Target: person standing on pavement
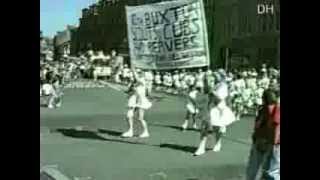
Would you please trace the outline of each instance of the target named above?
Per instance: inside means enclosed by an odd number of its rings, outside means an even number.
[[[228,106],[226,101],[229,94],[228,85],[225,79],[226,77],[224,72],[221,69],[217,78],[218,83],[213,91],[211,95],[211,99],[209,102],[210,107],[209,112],[209,117],[207,121],[203,121],[201,132],[200,143],[194,155],[197,156],[204,154],[205,152],[208,137],[211,133],[215,135],[215,144],[213,150],[215,152],[219,152],[221,149],[221,140],[222,136],[226,131],[226,127],[231,124],[235,121],[235,116],[231,110]]]
[[[256,119],[254,132],[252,137],[253,141],[252,149],[251,150],[247,170],[246,174],[247,176],[247,180],[255,180],[259,170],[261,166],[263,170],[262,178],[266,180],[280,180],[280,99],[279,90],[273,88],[265,91],[263,95],[263,104],[259,111]]]
[[[132,66],[132,72],[134,77],[134,81],[130,89],[131,91],[130,95],[129,96],[128,105],[129,109],[127,113],[127,120],[129,127],[129,129],[120,136],[127,138],[133,137],[134,133],[133,129],[133,125],[136,112],[137,113],[138,119],[142,125],[143,131],[139,136],[141,138],[146,138],[150,136],[147,123],[145,119],[145,111],[151,108],[152,104],[149,100],[146,95],[146,84],[144,74],[141,70],[135,70]]]

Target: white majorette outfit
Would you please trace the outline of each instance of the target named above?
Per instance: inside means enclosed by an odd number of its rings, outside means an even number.
[[[131,108],[139,108],[147,110],[147,109],[151,108],[152,104],[148,99],[146,96],[146,89],[145,85],[135,85],[137,86],[133,87],[133,92],[131,96],[129,98],[128,103],[128,107]]]
[[[139,113],[138,114],[138,119],[141,123],[143,128],[143,132],[139,137],[143,138],[148,137],[149,137],[149,133],[146,121],[144,119],[144,114],[145,110],[150,109],[152,105],[152,104],[149,100],[146,95],[146,83],[144,79],[145,78],[139,77],[137,76],[134,71],[136,82],[135,84],[131,86],[131,92],[129,96],[128,105],[129,110],[128,110],[127,114],[127,118],[129,126],[129,130],[125,132],[120,136],[125,137],[133,137],[133,123],[135,116],[135,112]]]
[[[151,95],[153,87],[153,83],[154,77],[153,73],[151,71],[147,71],[146,73],[145,71],[145,76],[146,90],[147,90],[146,93],[148,96]]]
[[[209,111],[210,115],[209,113],[210,118],[209,122],[204,122],[202,129],[201,136],[201,141],[197,150],[197,151],[193,154],[197,156],[205,153],[205,151],[207,139],[208,134],[212,133],[216,134],[215,135],[216,142],[214,146],[213,151],[216,152],[220,151],[221,147],[221,138],[222,134],[226,132],[226,127],[235,121],[235,116],[231,110],[227,105],[226,102],[226,98],[227,98],[229,94],[228,90],[228,86],[226,82],[223,81],[218,84],[214,90],[213,94],[216,102],[214,106]]]
[[[215,126],[222,127],[222,128],[227,126],[231,124],[231,123],[235,121],[235,117],[234,114],[231,109],[227,106],[226,101],[226,99],[229,95],[228,86],[225,82],[221,82],[221,83],[217,85],[217,87],[214,92],[214,96],[218,99],[219,102],[216,105],[216,106],[211,109],[210,114],[211,122],[210,120],[210,125]]]
[[[196,75],[196,87],[200,88],[202,90],[204,87],[204,74],[202,71],[200,72]]]
[[[174,87],[175,89],[175,93],[178,94],[178,93],[181,89],[181,86],[180,77],[178,73],[179,72],[175,72],[175,73],[172,78],[173,80]]]
[[[193,129],[197,129],[196,120],[196,115],[198,114],[199,110],[196,103],[196,100],[198,92],[196,89],[194,89],[190,91],[187,98],[186,109],[187,109],[186,116],[185,120],[182,126],[182,130],[186,130],[188,126],[190,118],[193,122]]]

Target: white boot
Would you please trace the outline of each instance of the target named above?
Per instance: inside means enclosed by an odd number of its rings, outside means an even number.
[[[49,104],[48,107],[49,109],[53,109],[55,107],[51,104]]]
[[[139,135],[140,138],[146,138],[150,137],[150,135],[148,131],[149,130],[145,130],[142,134]]]
[[[130,129],[129,130],[123,133],[122,133],[121,137],[128,138],[133,137],[133,131],[134,130]]]
[[[198,128],[196,123],[194,123],[192,127],[195,131],[197,128]]]
[[[198,148],[194,154],[194,156],[199,156],[205,153],[206,144],[207,138],[208,137],[204,137],[201,141]]]
[[[182,126],[182,130],[186,130],[188,127],[188,120],[185,120]]]
[[[145,120],[140,120],[141,123],[143,128],[143,133],[138,136],[141,138],[146,138],[150,136],[148,129],[148,128],[147,124]]]
[[[214,152],[219,152],[221,149],[221,139],[219,139],[216,143],[213,149]]]

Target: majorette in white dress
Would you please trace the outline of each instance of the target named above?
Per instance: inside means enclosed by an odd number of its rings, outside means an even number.
[[[134,92],[129,98],[128,103],[128,107],[131,108],[136,108],[147,109],[151,108],[152,104],[146,96],[146,91],[145,80],[141,79],[140,78],[141,83],[134,87]]]
[[[229,125],[235,121],[236,119],[234,114],[231,109],[227,106],[226,101],[226,99],[228,96],[229,95],[228,86],[225,82],[222,82],[217,85],[215,90],[214,91],[214,95],[220,100],[219,103],[210,110],[210,125],[213,126],[225,127]]]

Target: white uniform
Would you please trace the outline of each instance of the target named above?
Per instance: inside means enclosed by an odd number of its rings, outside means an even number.
[[[192,75],[188,75],[187,78],[187,85],[190,86],[195,85],[195,80],[196,80],[194,76]]]
[[[128,103],[128,107],[131,108],[138,108],[147,109],[151,108],[152,104],[148,99],[146,96],[146,91],[145,80],[142,79],[139,81],[143,82],[135,87],[134,88],[134,92],[129,98]]]
[[[179,74],[174,74],[173,76],[173,80],[175,88],[180,88],[181,86]]]
[[[264,89],[267,89],[268,88],[270,83],[270,79],[268,77],[264,77],[258,81],[258,86]]]
[[[161,80],[161,75],[160,74],[156,74],[155,77],[155,82],[157,85],[161,85],[162,81]]]
[[[148,71],[148,72],[145,73],[145,76],[146,86],[148,93],[151,93],[152,91],[153,86],[153,82],[154,78],[153,73]]]
[[[196,87],[203,88],[204,86],[204,73],[199,73],[196,77]]]
[[[216,106],[211,109],[210,114],[210,123],[212,126],[216,126],[223,127],[227,126],[234,122],[236,119],[234,114],[231,110],[227,105],[226,102],[226,98],[227,98],[229,94],[228,90],[228,86],[226,83],[222,82],[217,85],[215,91],[214,89],[214,94],[220,101]]]
[[[197,95],[198,92],[196,91],[191,91],[191,93],[190,91],[188,95],[189,97],[186,105],[187,110],[191,113],[194,114],[198,112],[198,110],[195,106],[193,102],[189,99],[190,98],[194,100],[196,99]]]
[[[122,74],[123,78],[129,78],[130,76],[130,69],[125,67],[124,69],[123,67]]]
[[[54,89],[52,85],[50,84],[44,84],[42,87],[43,95],[48,96],[48,95],[52,95],[54,93]]]

